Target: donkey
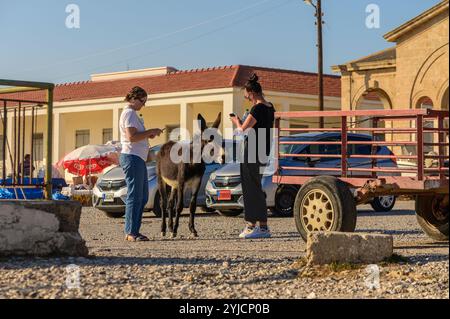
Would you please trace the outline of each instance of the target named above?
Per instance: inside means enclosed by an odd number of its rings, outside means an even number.
[[[202,157],[200,163],[194,163],[193,158],[193,143],[191,142],[189,146],[190,154],[190,163],[175,163],[170,159],[171,150],[178,142],[170,141],[162,146],[157,156],[157,173],[159,177],[158,184],[162,216],[161,235],[166,236],[166,215],[167,211],[169,220],[168,227],[172,238],[176,238],[179,225],[179,219],[184,206],[183,193],[188,186],[191,191],[191,196],[189,208],[190,212],[189,227],[192,236],[199,237],[194,225],[195,213],[197,206],[197,198],[201,183],[206,167]],[[200,129],[202,134],[208,128],[205,119],[198,113],[198,120],[200,123]],[[211,128],[217,129],[221,122],[221,112],[217,118]],[[202,140],[201,145],[201,150],[203,154],[203,149],[208,142]],[[176,214],[175,219],[175,226],[173,223],[173,216],[174,210]],[[170,189],[170,196],[167,202],[167,195]]]

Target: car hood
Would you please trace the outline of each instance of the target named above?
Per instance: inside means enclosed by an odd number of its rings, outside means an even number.
[[[215,171],[215,175],[218,176],[222,176],[226,177],[231,176],[240,176],[240,164],[236,163],[229,163],[231,164],[227,164],[221,168]]]
[[[103,175],[102,180],[113,180],[111,181],[117,180],[121,180],[125,179],[125,174],[123,170],[120,166],[118,166],[113,168]],[[156,166],[154,165],[147,165],[147,172],[149,177],[156,175]]]
[[[216,176],[227,177],[236,176],[240,176],[240,164],[238,163],[230,163],[221,168],[214,172]],[[274,163],[270,163],[269,165],[265,167],[264,174],[262,175],[273,175],[275,172]]]

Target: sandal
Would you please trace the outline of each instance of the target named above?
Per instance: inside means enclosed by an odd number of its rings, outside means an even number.
[[[141,234],[136,235],[138,236],[130,235],[126,235],[125,239],[126,241],[135,242],[142,242],[149,241],[149,238]]]

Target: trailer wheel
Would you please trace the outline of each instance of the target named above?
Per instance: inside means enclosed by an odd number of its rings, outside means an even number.
[[[312,179],[305,183],[296,196],[294,207],[294,214],[297,230],[306,242],[308,233],[315,231],[332,231],[353,232],[356,227],[357,212],[354,198],[348,186],[340,180],[331,176],[320,176]]]
[[[431,238],[437,241],[449,241],[449,219],[448,194],[446,200],[444,196],[434,195],[428,196],[422,195],[416,197],[416,204],[415,204],[417,220],[423,231]]]

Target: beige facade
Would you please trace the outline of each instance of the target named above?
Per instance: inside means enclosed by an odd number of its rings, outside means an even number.
[[[384,36],[387,41],[395,43],[394,47],[384,50],[363,58],[333,67],[333,71],[342,73],[342,110],[393,109],[405,109],[428,108],[439,110],[448,110],[449,100],[448,92],[449,80],[449,1],[445,0],[390,32]],[[368,94],[377,97],[381,103],[376,108],[361,102]],[[407,147],[393,148],[396,153],[410,154],[416,151]],[[397,135],[396,139],[407,140],[415,139],[413,135]],[[398,126],[409,127],[413,124],[409,121],[395,122]],[[433,140],[429,133],[425,138]],[[427,124],[435,127],[436,123],[427,123]],[[360,126],[368,125],[367,121]],[[388,121],[385,126],[391,126]]]
[[[421,106],[420,101],[426,100],[432,102],[433,108],[438,109],[448,109],[449,63],[449,1],[445,0],[434,7],[385,35],[387,41],[395,43],[394,47],[357,60],[333,67],[334,71],[342,73],[342,109],[347,110],[361,109],[360,102],[365,95],[370,92],[376,93],[382,102],[385,109],[413,109]]]

